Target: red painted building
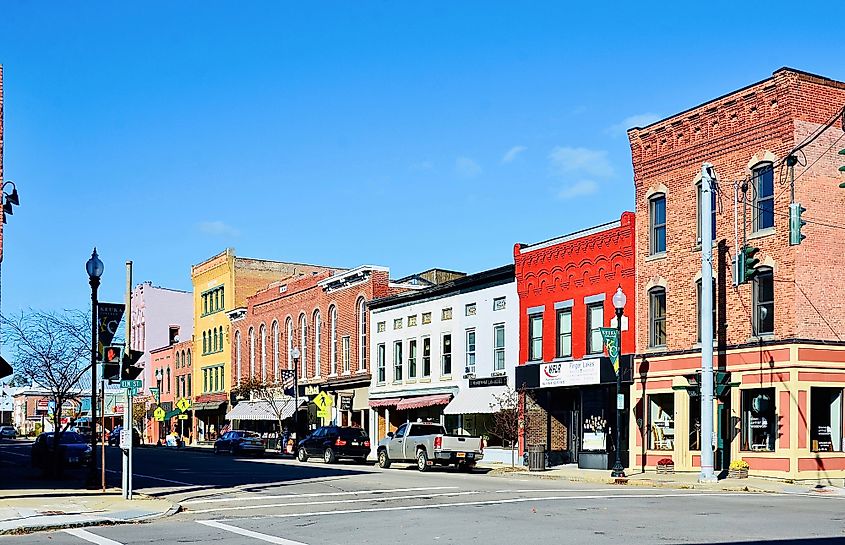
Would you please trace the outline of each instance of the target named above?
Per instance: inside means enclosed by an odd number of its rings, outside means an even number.
[[[520,305],[520,347],[516,386],[525,389],[523,411],[524,424],[521,446],[545,444],[549,464],[576,463],[584,467],[603,467],[613,462],[616,382],[614,370],[609,358],[605,357],[600,327],[617,327],[612,297],[620,286],[627,297],[622,324],[622,354],[629,355],[635,351],[634,317],[635,287],[635,215],[625,211],[619,220],[535,244],[516,244],[514,248],[515,272]],[[626,393],[630,382],[629,357],[622,357]]]
[[[159,439],[163,441],[166,434],[175,429],[190,442],[192,434],[190,420],[178,421],[176,414],[176,403],[179,399],[184,398],[191,400],[193,396],[192,373],[192,356],[193,340],[189,339],[182,342],[176,343],[150,351],[152,386],[159,388],[159,405],[153,403],[148,412],[147,442],[154,443]],[[152,413],[157,406],[161,406],[170,417],[164,421],[155,421]]]

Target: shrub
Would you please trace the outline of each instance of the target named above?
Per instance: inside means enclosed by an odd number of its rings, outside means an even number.
[[[657,463],[658,466],[674,465],[672,459],[670,458],[661,458]]]
[[[734,460],[730,463],[729,470],[748,470],[750,467],[748,463],[741,459]]]

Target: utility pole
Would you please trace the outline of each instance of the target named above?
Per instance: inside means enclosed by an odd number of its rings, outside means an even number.
[[[122,489],[124,499],[132,500],[132,452],[134,440],[133,403],[132,388],[126,388],[126,404],[124,408],[124,418],[123,433],[128,436],[128,441],[125,449],[122,449],[123,467],[123,485]],[[126,261],[126,289],[125,300],[126,332],[125,336],[126,342],[126,348],[125,353],[129,354],[131,350],[132,335],[131,332],[131,298],[132,276],[132,261]],[[123,369],[123,363],[120,368]]]
[[[713,305],[712,226],[713,216],[711,195],[715,184],[715,173],[713,165],[709,163],[703,163],[700,197],[700,205],[701,209],[699,231],[701,238],[701,298],[699,308],[701,328],[701,411],[701,471],[698,481],[704,483],[717,481],[714,471],[713,428],[713,400],[714,386],[713,363]]]

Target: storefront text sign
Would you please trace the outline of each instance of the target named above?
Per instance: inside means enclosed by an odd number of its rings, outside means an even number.
[[[540,387],[556,387],[567,386],[600,384],[600,359],[586,359],[576,361],[545,363],[540,365]]]

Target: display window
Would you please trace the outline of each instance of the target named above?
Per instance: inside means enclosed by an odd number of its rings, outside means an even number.
[[[777,431],[777,420],[775,402],[775,388],[761,388],[742,391],[741,451],[774,451]]]
[[[673,450],[675,438],[674,399],[674,393],[664,393],[660,394],[653,394],[648,397],[650,436],[649,448],[653,450]]]
[[[819,387],[811,387],[810,392],[810,448],[812,452],[843,452],[843,435],[842,398],[843,390],[839,388]]]

